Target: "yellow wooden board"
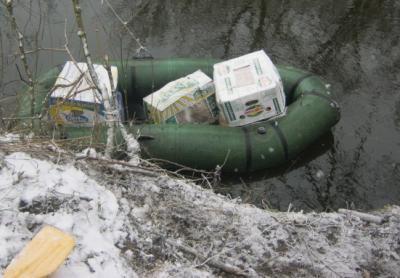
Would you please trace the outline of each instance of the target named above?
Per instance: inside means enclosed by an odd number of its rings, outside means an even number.
[[[15,258],[11,262],[4,272],[4,278],[34,278],[45,277],[55,272],[60,265],[64,262],[74,247],[75,241],[73,237],[56,228],[49,226],[44,226]]]

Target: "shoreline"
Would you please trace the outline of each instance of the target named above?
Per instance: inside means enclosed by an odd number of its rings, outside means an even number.
[[[5,247],[1,253],[0,266],[1,272],[11,259],[44,223],[54,225],[75,236],[78,244],[66,263],[55,273],[54,277],[97,277],[112,272],[117,277],[172,277],[180,276],[203,277],[224,277],[229,270],[250,277],[315,276],[324,277],[349,276],[353,277],[394,276],[400,272],[400,241],[400,207],[392,206],[366,214],[372,218],[349,211],[327,213],[275,212],[260,209],[220,195],[189,182],[172,178],[162,174],[158,177],[149,177],[124,171],[124,166],[105,167],[97,163],[69,158],[45,144],[34,143],[29,147],[31,154],[16,151],[6,146],[16,139],[2,139],[0,155],[0,190],[4,193],[0,210],[0,244]]]

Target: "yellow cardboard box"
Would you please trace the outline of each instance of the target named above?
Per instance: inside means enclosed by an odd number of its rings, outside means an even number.
[[[169,83],[159,90],[148,96],[143,99],[147,111],[148,117],[156,123],[204,123],[216,121],[218,114],[218,108],[215,99],[215,91],[212,79],[199,70],[189,75]]]

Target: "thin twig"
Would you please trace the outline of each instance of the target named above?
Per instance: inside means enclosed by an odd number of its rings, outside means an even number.
[[[45,51],[60,52],[66,52],[66,49],[64,48],[54,48],[40,47],[42,48],[38,48],[33,50],[28,50],[24,53],[28,55],[29,54],[34,54],[41,51]]]
[[[77,160],[89,160],[96,161],[100,162],[104,164],[108,167],[111,167],[114,163],[114,165],[118,165],[125,166],[131,168],[129,171],[145,175],[151,177],[159,177],[160,175],[159,176],[160,173],[153,170],[153,171],[149,169],[150,170],[141,169],[140,166],[134,165],[128,162],[118,160],[110,159],[106,159],[94,157],[85,156],[83,157],[77,158]]]
[[[254,270],[250,272],[251,271],[246,271],[239,268],[235,266],[230,265],[217,260],[214,258],[208,258],[200,253],[199,251],[193,248],[183,244],[170,239],[166,239],[166,242],[171,245],[185,252],[197,257],[201,260],[205,262],[207,264],[211,266],[219,269],[227,273],[245,277],[257,277]]]
[[[114,15],[119,21],[120,22],[131,37],[136,42],[139,47],[137,50],[137,54],[139,54],[141,50],[144,50],[146,52],[152,57],[151,53],[150,52],[140,41],[135,35],[132,30],[128,27],[128,22],[123,20],[118,14],[108,0],[104,0],[107,5],[110,9]]]

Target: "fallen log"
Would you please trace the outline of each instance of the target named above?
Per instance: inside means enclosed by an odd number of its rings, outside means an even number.
[[[357,217],[364,221],[378,224],[382,224],[384,219],[381,217],[367,213],[360,212],[352,210],[343,209],[339,209],[338,212],[344,214],[350,215],[356,217]]]

